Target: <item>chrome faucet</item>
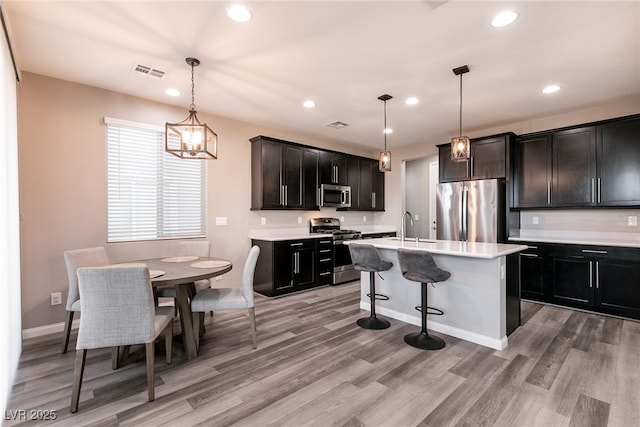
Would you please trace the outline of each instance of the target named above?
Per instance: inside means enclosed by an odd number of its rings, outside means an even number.
[[[402,214],[401,219],[401,241],[404,242],[406,238],[406,217],[408,214],[412,227],[413,225],[413,219],[412,214],[408,211],[406,211]]]

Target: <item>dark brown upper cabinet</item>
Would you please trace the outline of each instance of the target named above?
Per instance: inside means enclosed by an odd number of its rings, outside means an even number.
[[[510,147],[515,137],[513,132],[485,137],[472,139],[470,144],[471,154],[470,159],[463,161],[455,161],[451,160],[451,148],[450,144],[444,144],[438,145],[439,155],[439,182],[446,182],[484,179],[503,178],[507,178],[507,173],[510,169]]]

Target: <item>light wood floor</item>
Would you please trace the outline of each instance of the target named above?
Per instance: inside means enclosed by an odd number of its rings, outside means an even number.
[[[523,325],[510,337],[508,350],[496,351],[444,335],[447,347],[438,351],[420,351],[404,344],[403,335],[419,328],[391,319],[391,328],[377,332],[356,327],[355,320],[369,313],[359,309],[359,281],[276,299],[257,297],[258,349],[252,350],[248,318],[244,312],[220,312],[206,318],[207,331],[198,357],[189,363],[176,355],[172,365],[164,364],[163,345],[157,345],[156,401],[147,402],[145,368],[142,360],[112,372],[109,349],[89,351],[78,414],[70,414],[69,410],[75,351],[61,355],[59,335],[25,342],[16,383],[4,418],[11,418],[11,411],[26,410],[55,410],[59,425],[210,426],[478,426],[640,426],[640,323],[523,302]],[[10,419],[3,422],[8,426],[21,423]],[[45,421],[31,421],[24,424],[45,425]]]

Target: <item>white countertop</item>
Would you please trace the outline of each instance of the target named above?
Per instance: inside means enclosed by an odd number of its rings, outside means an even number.
[[[621,233],[612,232],[608,233],[598,232],[573,232],[569,231],[541,232],[527,231],[515,236],[510,236],[508,240],[514,242],[532,242],[547,243],[570,244],[585,245],[610,246],[640,248],[640,233]]]
[[[439,240],[429,240],[416,242],[415,239],[411,240],[407,240],[403,242],[394,238],[380,238],[378,239],[356,240],[345,241],[344,244],[371,244],[378,248],[396,250],[400,248],[414,249],[420,251],[426,251],[433,254],[477,258],[491,259],[526,250],[527,245],[483,243]]]

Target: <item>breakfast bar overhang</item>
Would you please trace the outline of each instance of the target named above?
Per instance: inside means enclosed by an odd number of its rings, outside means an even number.
[[[382,258],[393,263],[392,269],[380,273],[381,280],[376,280],[376,293],[388,296],[390,300],[379,300],[376,304],[376,310],[381,315],[416,325],[421,325],[420,313],[414,309],[420,302],[420,284],[403,279],[399,266],[397,248],[430,252],[439,267],[450,272],[451,276],[448,280],[429,286],[428,295],[429,305],[444,311],[442,316],[429,316],[429,330],[452,336],[499,350],[507,348],[507,330],[508,304],[518,304],[517,310],[519,323],[519,284],[507,295],[507,256],[515,254],[514,263],[509,262],[509,268],[518,270],[517,253],[526,249],[525,245],[502,244],[433,240],[421,240],[409,239],[402,241],[396,238],[382,238],[348,241],[348,245],[371,244],[377,248]],[[369,290],[369,274],[364,272],[361,276],[361,291],[360,308],[370,311]]]

